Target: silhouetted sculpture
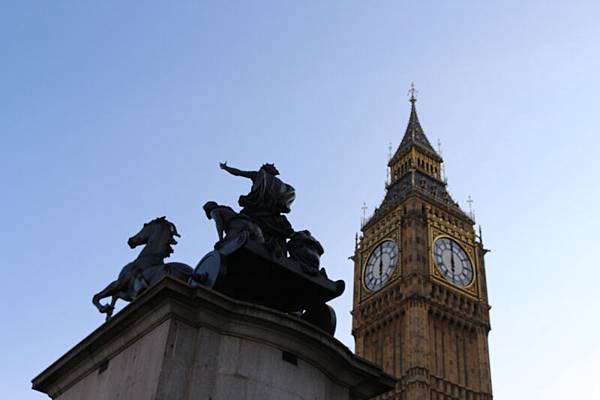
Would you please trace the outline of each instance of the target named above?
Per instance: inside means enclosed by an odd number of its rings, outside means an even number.
[[[235,238],[241,235],[247,234],[250,238],[264,244],[264,238],[261,229],[255,224],[245,215],[237,213],[231,207],[220,205],[213,201],[208,201],[203,207],[208,218],[215,221],[217,231],[219,239],[219,243]]]
[[[227,166],[226,163],[221,163],[219,167],[233,175],[245,177],[252,180],[253,184],[250,193],[239,197],[239,205],[243,207],[240,213],[247,216],[260,227],[265,239],[268,248],[272,250],[277,256],[283,256],[285,252],[285,242],[294,232],[288,220],[282,213],[289,213],[291,205],[295,198],[295,189],[278,178],[279,172],[273,164],[265,164],[257,171],[244,171]]]
[[[218,239],[213,250],[204,256],[194,269],[182,263],[164,263],[164,259],[173,253],[172,245],[178,244],[174,238],[179,236],[175,226],[164,217],[155,219],[144,225],[141,231],[127,241],[131,248],[145,244],[144,248],[135,260],[123,267],[117,279],[92,298],[93,304],[110,319],[117,299],[132,301],[166,275],[185,281],[193,287],[201,285],[242,301],[250,302],[293,314],[333,335],[336,324],[335,311],[325,303],[341,295],[345,288],[344,280],[331,281],[320,266],[320,258],[324,251],[321,245],[308,230],[295,232],[284,214],[289,213],[291,205],[295,198],[295,189],[278,178],[279,173],[273,164],[265,164],[257,171],[242,171],[221,163],[220,167],[231,174],[251,179],[253,184],[249,193],[239,197],[239,204],[242,208],[239,213],[229,207],[208,200],[202,207],[207,217],[215,222]],[[112,296],[112,302],[103,305],[100,300]]]
[[[314,238],[308,230],[302,230],[304,231],[295,232],[287,244],[287,249],[291,259],[298,262],[302,267],[303,271],[311,275],[316,275],[319,271],[320,261],[320,257],[324,252],[324,250],[320,243]]]
[[[128,244],[132,249],[140,245],[146,245],[135,260],[123,267],[117,279],[108,285],[105,289],[93,296],[93,303],[101,313],[106,313],[106,320],[110,319],[117,299],[132,301],[141,293],[167,275],[189,282],[195,281],[197,276],[191,267],[182,263],[164,263],[164,259],[170,256],[173,252],[172,245],[178,244],[174,237],[179,237],[175,225],[164,218],[160,217],[146,223],[140,231],[128,240]],[[112,297],[111,304],[101,304],[100,300],[107,297]]]
[[[294,188],[278,179],[279,172],[273,164],[265,164],[257,171],[242,171],[221,163],[220,167],[233,175],[249,178],[253,183],[250,193],[239,197],[240,213],[211,201],[203,205],[207,217],[215,221],[219,240],[211,251],[202,258],[195,269],[197,279],[204,286],[240,300],[262,305],[295,315],[331,334],[335,331],[336,319],[334,310],[325,303],[342,294],[346,284],[341,280],[333,281],[328,278],[324,269],[320,268],[320,257],[324,251],[322,245],[306,230],[295,233],[284,214],[290,212],[291,205],[295,198]],[[284,256],[289,252],[289,257]]]

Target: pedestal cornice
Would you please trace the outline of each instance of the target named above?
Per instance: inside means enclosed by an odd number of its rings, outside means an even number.
[[[340,342],[323,331],[293,316],[272,309],[234,300],[204,287],[193,288],[177,280],[165,278],[123,309],[108,322],[102,325],[31,381],[34,389],[46,393],[53,398],[59,396],[88,375],[103,368],[114,357],[166,322],[178,321],[188,326],[212,331],[224,335],[262,344],[290,353],[319,370],[338,385],[348,388],[351,398],[369,398],[392,388],[395,382],[392,377],[382,372],[380,368],[355,355]]]

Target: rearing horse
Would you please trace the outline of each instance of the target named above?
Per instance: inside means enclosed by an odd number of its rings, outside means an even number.
[[[93,296],[92,302],[101,313],[106,313],[106,320],[110,319],[114,310],[115,303],[119,298],[126,301],[132,301],[141,293],[167,275],[189,282],[195,278],[194,270],[188,265],[181,263],[164,263],[164,259],[170,256],[173,252],[172,245],[178,244],[174,237],[180,237],[174,224],[170,222],[163,216],[146,223],[137,234],[128,239],[128,244],[132,249],[140,245],[146,245],[135,260],[123,267],[117,279],[100,292]],[[99,300],[112,296],[111,304],[101,304]]]

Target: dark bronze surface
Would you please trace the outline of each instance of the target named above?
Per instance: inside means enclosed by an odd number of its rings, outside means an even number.
[[[178,244],[174,237],[179,237],[175,225],[163,217],[159,217],[145,224],[139,232],[128,240],[128,244],[132,249],[140,245],[146,245],[136,259],[123,267],[117,279],[93,297],[93,303],[101,313],[105,313],[107,320],[111,318],[116,301],[120,299],[127,301],[132,301],[141,293],[167,275],[186,281],[195,279],[194,271],[190,266],[180,263],[164,263],[164,259],[170,256],[173,252],[172,245]],[[100,300],[111,296],[111,304],[101,304]]]
[[[273,164],[265,164],[257,171],[243,171],[221,163],[220,167],[231,174],[247,178],[253,182],[249,193],[239,197],[240,211],[213,201],[205,202],[203,209],[207,217],[215,222],[218,239],[213,250],[202,258],[195,269],[181,263],[164,263],[164,259],[173,253],[172,245],[177,243],[174,238],[179,236],[174,224],[162,217],[145,224],[140,232],[129,239],[128,244],[133,248],[139,245],[146,245],[137,258],[122,269],[118,278],[93,297],[93,304],[110,319],[117,300],[133,301],[141,293],[167,275],[183,281],[194,287],[202,285],[236,299],[254,303],[297,315],[331,334],[335,331],[336,320],[335,311],[325,303],[343,293],[346,284],[341,280],[333,281],[328,278],[325,269],[320,267],[320,258],[325,250],[309,230],[295,232],[285,215],[290,212],[295,196],[294,188],[277,177],[280,173]],[[101,304],[100,300],[109,297],[113,298],[109,304]]]

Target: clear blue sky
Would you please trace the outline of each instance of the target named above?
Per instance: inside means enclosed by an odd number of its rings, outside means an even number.
[[[207,199],[235,205],[238,196],[250,189],[247,181],[220,172],[218,162],[249,169],[274,161],[285,179],[298,190],[290,220],[297,229],[309,228],[327,249],[322,261],[331,276],[353,282],[350,260],[363,202],[374,208],[383,198],[388,143],[399,144],[410,112],[406,94],[412,80],[419,91],[418,112],[430,141],[442,140],[450,191],[463,206],[470,194],[490,252],[487,261],[492,323],[490,341],[494,394],[497,399],[559,399],[600,398],[600,382],[595,375],[600,357],[598,234],[600,126],[600,7],[597,1],[412,2],[404,1],[143,2],[135,1],[3,1],[0,6],[0,160],[2,184],[2,325],[0,332],[0,386],[6,399],[44,399],[44,395],[31,391],[29,380],[103,322],[89,300],[138,254],[127,247],[125,240],[151,218],[164,215],[177,224],[182,237],[171,260],[195,264],[215,241],[214,229],[200,209]],[[339,315],[338,338],[352,348],[350,329],[351,289],[333,303]]]

